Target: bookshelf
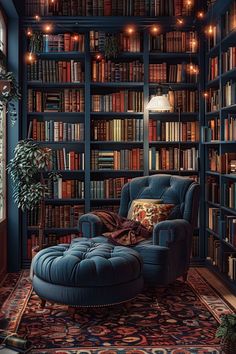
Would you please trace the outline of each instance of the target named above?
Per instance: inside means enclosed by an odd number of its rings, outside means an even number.
[[[41,48],[47,48],[47,52],[41,50],[37,54],[37,63],[30,67],[24,66],[23,79],[23,137],[30,136],[42,145],[50,147],[53,151],[53,169],[61,174],[60,193],[58,184],[51,186],[51,196],[46,202],[47,223],[45,231],[50,244],[76,233],[75,219],[80,213],[107,206],[112,210],[118,210],[122,185],[134,177],[143,176],[158,173],[168,173],[202,179],[199,161],[201,152],[200,133],[204,111],[200,91],[204,86],[197,72],[202,64],[202,47],[197,32],[199,24],[188,10],[176,14],[183,17],[184,25],[178,26],[177,17],[164,13],[157,17],[150,17],[151,9],[144,15],[142,11],[136,17],[120,16],[120,9],[115,9],[112,16],[94,16],[75,17],[71,12],[64,16],[58,9],[55,17],[51,9],[41,17],[40,24],[33,18],[33,14],[41,12],[34,9],[22,20],[22,35],[28,27],[37,32],[47,23],[52,24],[54,38],[60,51],[52,52],[48,43],[43,42]],[[174,108],[181,107],[181,122],[177,110],[162,113],[150,112],[145,108],[151,95],[155,94],[158,83],[164,83],[170,86],[173,91],[169,92]],[[29,239],[37,237],[37,212],[23,218],[22,229],[22,266],[29,266]],[[101,44],[104,40],[104,33],[116,34],[124,50],[119,52],[116,58],[105,59]],[[69,33],[77,36],[83,41],[82,50],[63,50],[62,35]],[[202,262],[204,255],[204,240],[199,239],[199,230],[195,230],[193,251],[193,262]],[[156,35],[150,34],[150,30],[155,23],[162,29],[158,40]],[[158,161],[167,160],[164,165],[151,164],[154,157],[149,157],[152,151]],[[78,91],[80,100],[74,108],[71,104],[70,98],[76,96]],[[58,215],[66,213],[71,222],[65,220],[58,224]],[[131,23],[135,23],[135,34],[129,34],[125,31]],[[77,194],[70,191],[77,180],[81,188]],[[174,36],[178,36],[180,45],[173,47]],[[25,41],[23,50],[27,51],[27,39],[24,34]],[[69,191],[63,193],[63,181]],[[52,67],[52,74],[43,72]],[[76,163],[72,160],[77,153]],[[168,46],[164,43],[167,36]],[[52,38],[48,35],[47,42]],[[190,70],[195,70],[193,75]],[[63,77],[63,65],[65,72]]]
[[[235,179],[234,160],[236,156],[235,151],[235,146],[236,140],[235,133],[236,129],[235,122],[235,91],[234,87],[235,77],[235,45],[236,35],[233,29],[233,21],[235,18],[236,1],[226,1],[223,6],[219,1],[209,10],[208,23],[211,23],[215,29],[212,38],[208,40],[206,46],[208,49],[206,56],[206,89],[208,93],[205,106],[205,125],[203,129],[203,138],[205,149],[206,162],[205,163],[205,175],[206,191],[205,195],[206,227],[205,235],[206,245],[206,262],[216,274],[226,282],[235,293],[236,289],[236,278],[235,274],[236,264],[235,224],[236,220],[235,195]],[[214,24],[212,21],[214,15]]]

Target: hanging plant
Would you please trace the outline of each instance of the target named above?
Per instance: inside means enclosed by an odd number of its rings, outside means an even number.
[[[0,112],[2,112],[5,107],[10,117],[12,125],[14,125],[17,119],[17,116],[16,103],[21,97],[18,84],[12,72],[0,72],[0,85],[2,82],[0,93]]]
[[[120,50],[119,45],[119,40],[117,35],[115,34],[110,34],[108,33],[105,38],[104,47],[104,53],[106,58],[115,58],[117,57]]]

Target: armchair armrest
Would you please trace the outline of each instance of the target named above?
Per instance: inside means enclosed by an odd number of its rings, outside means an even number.
[[[186,240],[187,242],[186,246],[190,246],[191,245],[191,241],[193,230],[192,225],[187,221],[183,219],[177,219],[173,220],[169,220],[163,221],[159,223],[154,227],[153,234],[153,244],[165,247],[168,247],[173,243]]]
[[[100,218],[96,215],[89,213],[82,215],[79,219],[78,225],[79,227],[79,231],[82,233],[83,237],[91,238],[93,237],[100,236],[102,233],[103,228],[103,224]]]

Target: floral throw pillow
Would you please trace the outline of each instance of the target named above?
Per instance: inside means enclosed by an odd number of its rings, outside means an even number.
[[[145,227],[150,231],[152,231],[155,224],[164,220],[168,219],[169,215],[174,208],[175,208],[175,204],[161,204],[146,202],[138,202],[138,200],[137,200],[134,206],[132,211],[132,215],[130,215],[130,219],[134,221],[138,221]]]

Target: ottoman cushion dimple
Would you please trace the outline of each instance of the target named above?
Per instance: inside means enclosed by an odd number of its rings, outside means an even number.
[[[137,294],[141,289],[143,283],[142,274],[142,262],[141,258],[135,250],[121,246],[116,246],[112,244],[104,244],[81,238],[78,242],[68,245],[62,245],[50,247],[39,252],[35,257],[33,261],[33,273],[34,271],[33,285],[37,293],[41,296],[47,298],[41,291],[45,284],[49,284],[63,290],[64,295],[66,288],[70,298],[70,291],[77,289],[83,289],[83,293],[88,288],[90,292],[94,289],[94,296],[96,296],[96,288],[101,292],[101,288],[108,289],[112,289],[111,292],[115,292],[116,286],[118,290],[117,294],[119,294],[119,287],[122,287],[121,296],[124,297],[124,286],[128,288],[129,283],[137,282],[138,285],[136,290]],[[75,296],[73,292],[73,306],[75,301]],[[133,288],[129,294],[134,294]],[[98,304],[103,302],[98,299]],[[58,293],[55,300],[58,300]],[[78,305],[81,305],[81,298]],[[64,298],[62,303],[66,303]],[[38,285],[41,284],[41,289]]]

